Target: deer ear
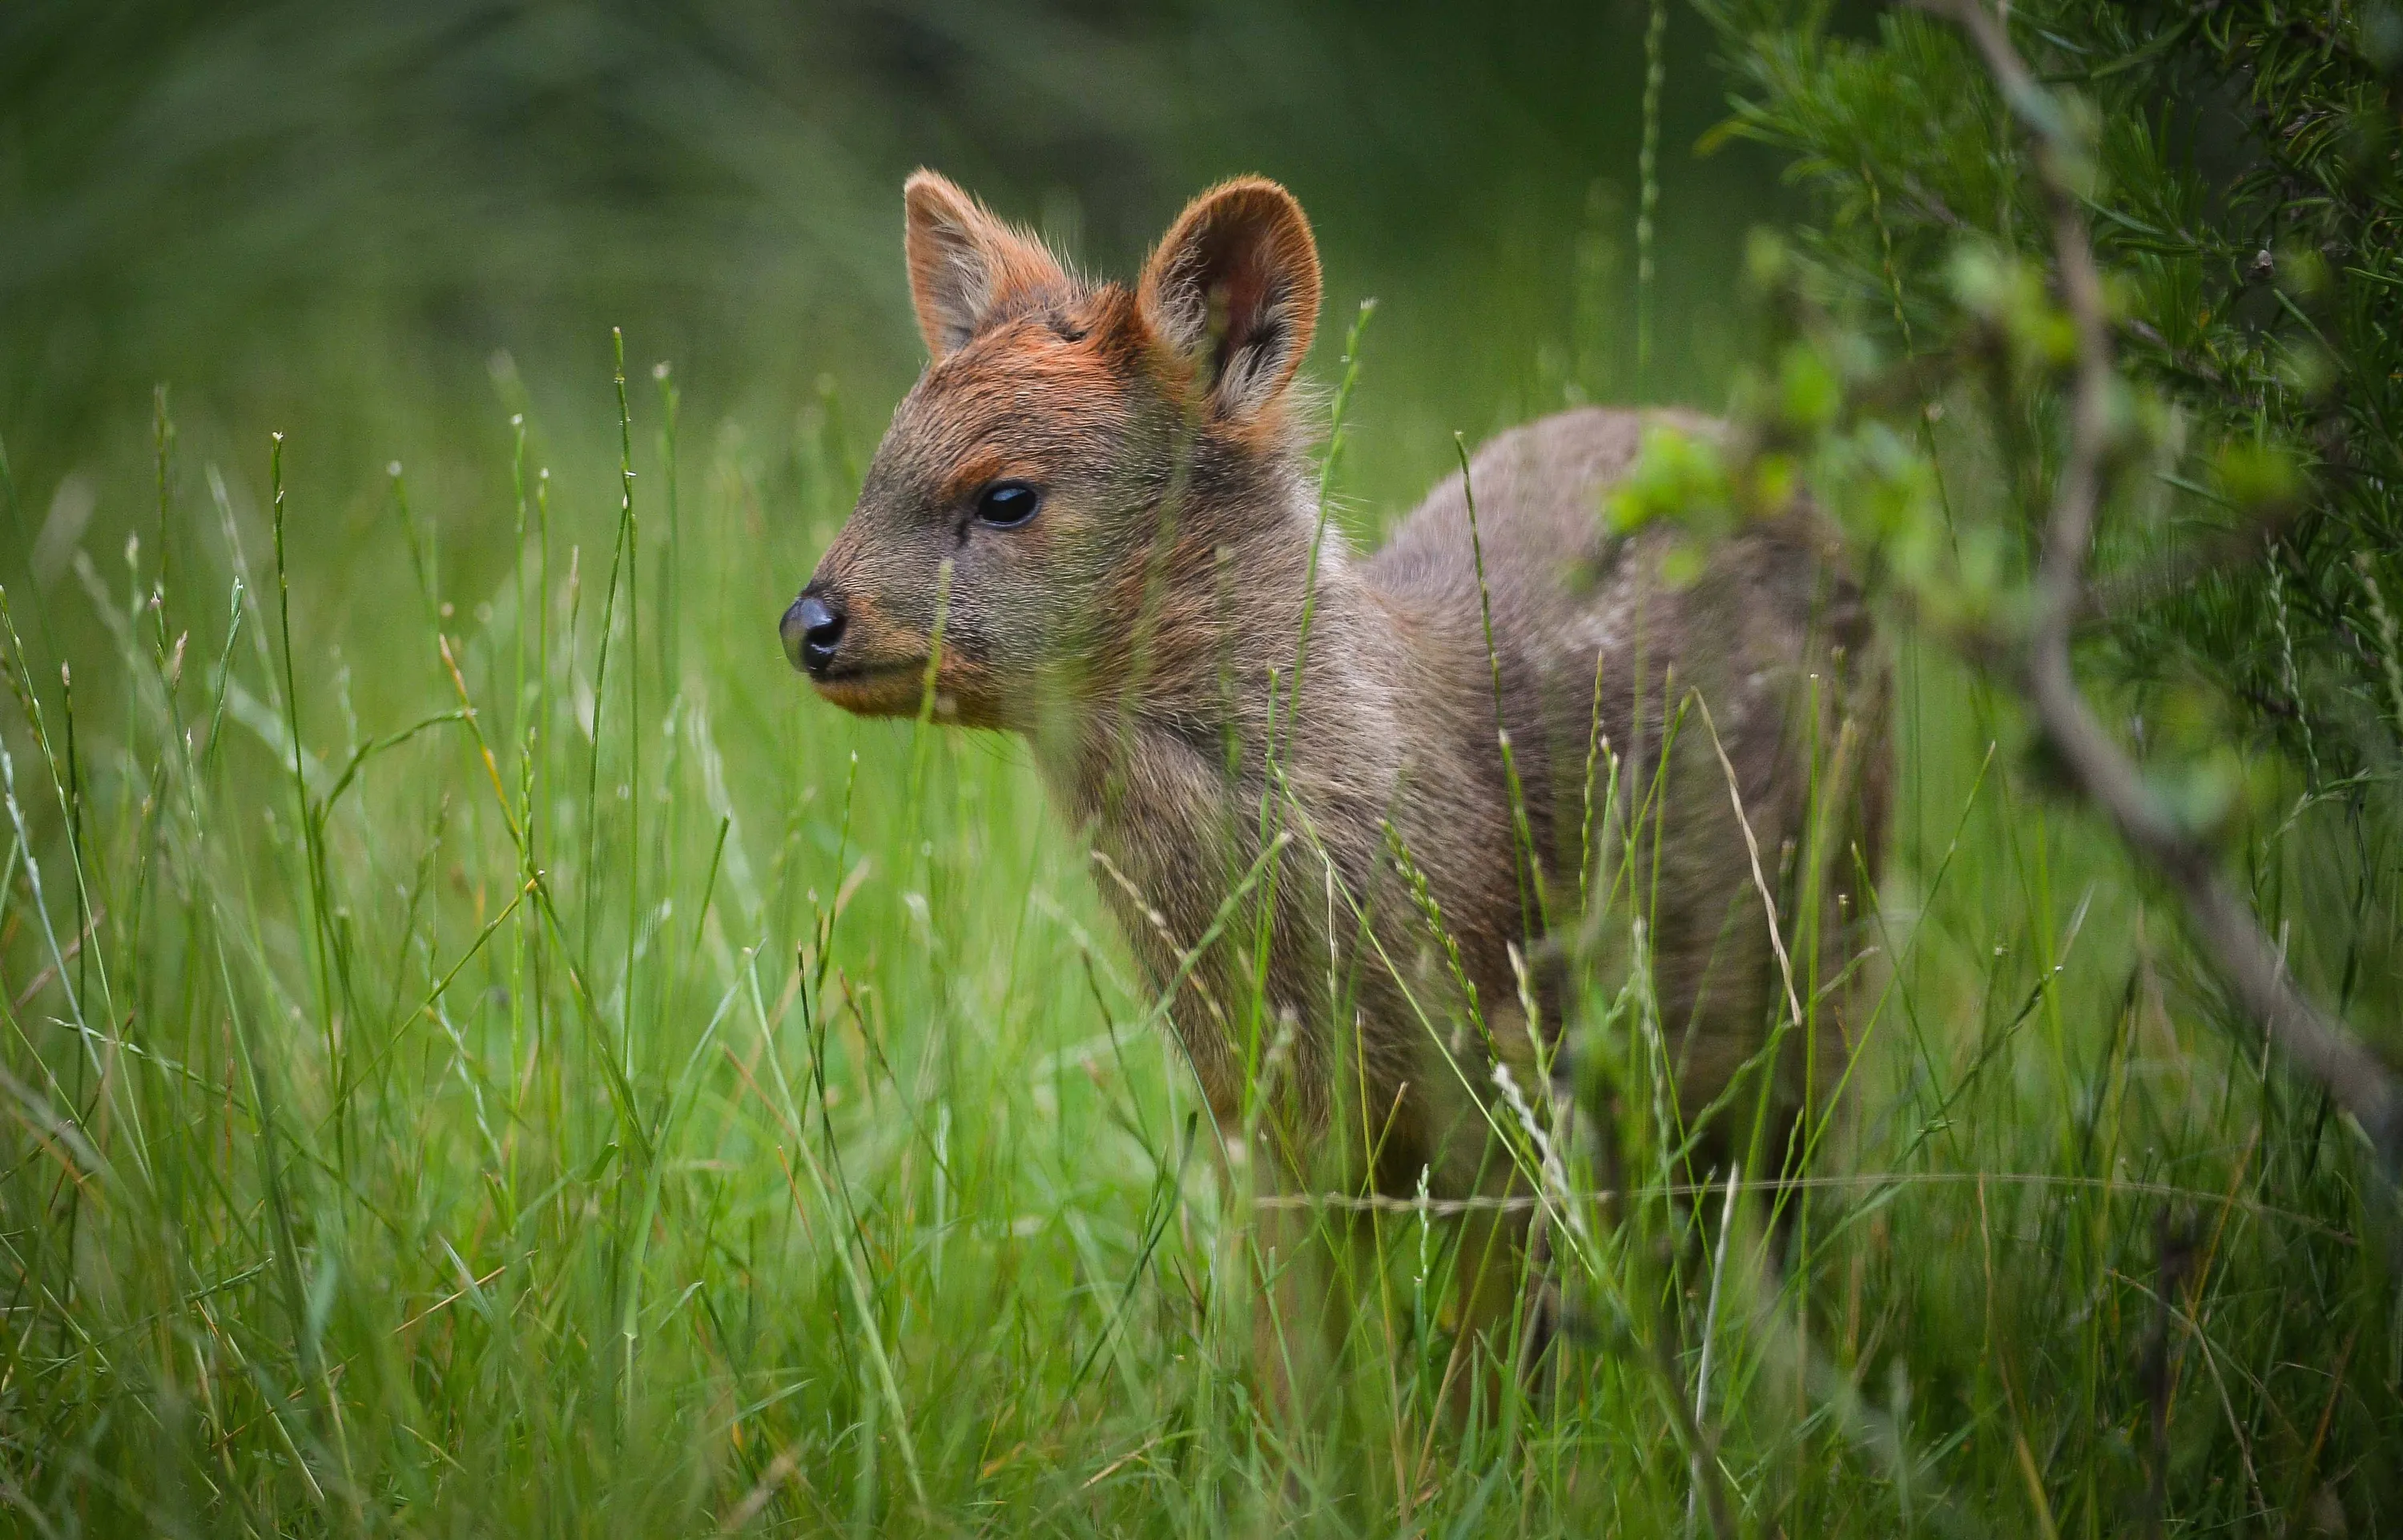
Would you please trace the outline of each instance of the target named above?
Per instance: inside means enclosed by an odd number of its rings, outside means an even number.
[[[979,201],[940,174],[922,168],[905,183],[905,249],[917,320],[933,359],[938,361],[965,344],[993,312],[1006,300],[1024,293],[1069,286],[1065,270],[1040,242],[995,218]]]
[[[1156,339],[1191,364],[1197,386],[1220,414],[1237,420],[1253,416],[1276,400],[1292,380],[1312,340],[1321,298],[1321,271],[1308,223],[1298,201],[1281,185],[1248,176],[1223,183],[1190,202],[1155,250],[1139,283],[1139,312]]]

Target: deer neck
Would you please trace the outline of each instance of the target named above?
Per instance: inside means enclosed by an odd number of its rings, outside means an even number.
[[[1369,788],[1389,776],[1402,745],[1377,660],[1392,659],[1402,642],[1362,578],[1340,533],[1320,527],[1313,501],[1296,493],[1285,517],[1274,520],[1191,518],[1156,569],[1168,574],[1119,625],[1129,640],[1123,674],[1090,693],[1069,719],[1036,736],[1037,759],[1055,802],[1110,869],[1095,874],[1131,932],[1153,925],[1189,946],[1216,921],[1218,908],[1278,828],[1301,837],[1285,799],[1308,816],[1334,762],[1351,784]]]

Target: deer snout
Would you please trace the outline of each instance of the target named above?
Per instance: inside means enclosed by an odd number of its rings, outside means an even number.
[[[846,624],[845,610],[839,596],[819,591],[815,583],[802,592],[782,617],[779,629],[784,651],[794,668],[821,679],[834,663]]]

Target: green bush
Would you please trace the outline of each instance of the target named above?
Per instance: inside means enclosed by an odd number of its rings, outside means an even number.
[[[2033,74],[2033,99],[2012,104],[1951,21],[1918,10],[1882,9],[1865,32],[1839,30],[1827,7],[1708,0],[1740,88],[1721,135],[1776,146],[1826,216],[1794,237],[1800,265],[1780,278],[1814,309],[1816,340],[1886,409],[1885,436],[1852,445],[1853,462],[1904,459],[1929,479],[1915,503],[1855,490],[1851,514],[1890,510],[1870,537],[1933,619],[2024,620],[2044,509],[2067,451],[2066,390],[2077,340],[2054,283],[2052,226],[2025,122],[2057,116],[2072,188],[2100,263],[2119,377],[2108,395],[2111,443],[2077,657],[2166,798],[2244,865],[2273,924],[2285,920],[2293,965],[2374,1036],[2398,1045],[2395,778],[2403,716],[2403,665],[2393,618],[2403,530],[2403,12],[2383,5],[2129,5],[2048,0],[2008,7],[2009,35]]]
[[[2037,0],[2010,7],[2012,33],[2036,75],[2093,123],[2091,162],[2081,169],[2098,252],[2112,274],[2119,351],[2136,377],[2178,409],[2189,453],[2156,472],[2162,493],[2132,496],[2104,533],[2107,563],[2132,580],[2108,615],[2118,663],[2146,680],[2197,671],[2221,687],[2251,729],[2275,739],[2325,786],[2392,762],[2399,713],[2380,591],[2394,592],[2403,515],[2403,8],[2382,4],[2187,4]],[[1947,21],[1906,9],[1881,10],[1869,36],[1831,31],[1823,7],[1712,0],[1741,87],[1726,133],[1778,146],[1827,217],[1805,238],[1821,272],[1902,352],[1942,341],[1956,293],[2009,270],[2023,286],[2042,272],[2049,239],[2021,137],[1984,70]],[[2049,408],[2038,392],[2025,401],[2031,430]],[[1979,301],[2033,305],[2036,291]],[[2042,477],[2040,454],[2014,473]]]

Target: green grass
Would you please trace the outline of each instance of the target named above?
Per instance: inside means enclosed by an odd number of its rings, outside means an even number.
[[[1770,1261],[1763,1195],[1677,1192],[1684,1172],[1643,1167],[1619,1215],[1576,1181],[1583,1236],[1562,1265],[1574,1321],[1547,1387],[1447,1415],[1446,1231],[1410,1214],[1380,1214],[1353,1339],[1302,1426],[1264,1412],[1251,1391],[1247,1204],[1226,1186],[1188,1076],[1016,746],[906,724],[860,724],[810,699],[778,656],[772,625],[801,566],[848,509],[854,462],[821,413],[783,433],[671,420],[670,382],[634,376],[618,420],[489,430],[383,481],[286,446],[261,507],[266,443],[214,473],[162,432],[143,541],[10,596],[7,867],[0,920],[0,1512],[23,1534],[758,1532],[1708,1533],[1714,1487],[1742,1534],[2045,1533],[2382,1533],[2403,1524],[2403,1395],[2391,1206],[2361,1184],[2357,1139],[2215,1026],[2214,992],[2095,825],[2049,803],[2022,772],[2008,715],[1935,658],[1904,657],[1897,823],[1853,1120],[1817,1166],[1784,1267]],[[2255,851],[2265,903],[2312,887],[2321,807]],[[107,494],[148,498],[149,469],[122,445]],[[473,558],[435,549],[436,527],[472,532]]]

